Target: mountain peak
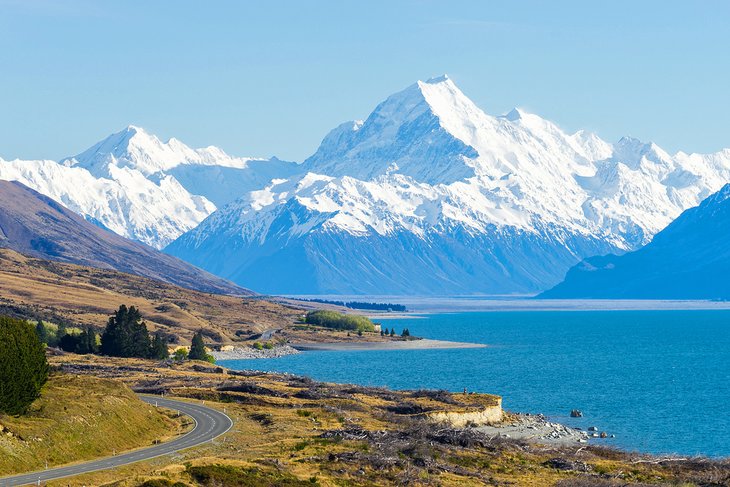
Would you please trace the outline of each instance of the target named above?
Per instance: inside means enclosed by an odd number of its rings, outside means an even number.
[[[515,121],[523,118],[524,116],[524,112],[515,106],[511,111],[504,115],[502,117],[510,121]]]
[[[450,81],[450,79],[447,74],[444,74],[439,76],[431,78],[425,81],[425,83],[430,84],[437,84],[446,82]]]

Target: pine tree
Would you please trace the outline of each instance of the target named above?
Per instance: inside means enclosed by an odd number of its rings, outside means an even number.
[[[390,332],[390,336],[393,337],[395,336],[395,332],[394,328],[391,328]]]
[[[123,357],[131,357],[148,358],[150,354],[151,343],[149,333],[138,309],[133,306],[128,309],[125,305],[121,305],[114,315],[110,317],[101,340],[102,344],[101,351],[104,355]]]
[[[205,350],[205,346],[202,334],[200,331],[195,333],[193,337],[190,351],[187,357],[191,360],[197,360],[208,361],[208,355]]]
[[[72,353],[76,353],[79,347],[80,341],[79,336],[67,333],[59,338],[59,347],[64,351]]]
[[[90,328],[86,328],[78,337],[75,352],[79,354],[92,354],[97,353],[98,349],[96,341],[97,341],[97,334]]]
[[[46,344],[48,344],[48,334],[47,330],[45,326],[41,320],[38,320],[37,325],[36,323],[35,331],[41,343]]]
[[[150,358],[163,360],[168,359],[170,355],[167,344],[163,337],[158,333],[156,333],[153,338],[151,348],[150,354]]]
[[[45,349],[34,330],[33,326],[23,321],[5,317],[0,317],[0,412],[11,414],[22,414],[32,402],[39,396],[41,388],[48,378],[49,368],[45,354]]]

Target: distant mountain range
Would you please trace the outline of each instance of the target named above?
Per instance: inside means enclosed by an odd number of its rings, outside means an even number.
[[[0,181],[0,248],[7,248],[26,255],[56,261],[83,265],[103,269],[110,269],[155,279],[188,288],[207,292],[249,295],[251,292],[169,255],[160,252],[143,244],[128,240],[114,233],[95,226],[51,199],[17,182]]]
[[[343,123],[325,137],[316,153],[299,165],[274,159],[235,158],[214,147],[193,150],[175,139],[164,142],[134,126],[113,135],[81,154],[61,161],[0,161],[0,179],[15,179],[57,200],[96,224],[153,246],[246,287],[267,293],[312,294],[394,294],[535,293],[558,284],[569,268],[589,256],[637,250],[683,211],[696,205],[730,181],[730,149],[713,154],[668,154],[656,145],[625,137],[613,145],[584,130],[570,135],[549,121],[517,109],[500,116],[489,116],[468,99],[447,76],[414,84],[384,100],[365,120]]]
[[[217,148],[192,149],[175,139],[165,142],[137,127],[131,126],[108,137],[82,153],[58,162],[46,160],[28,160],[0,161],[0,179],[18,181],[52,198],[96,224],[109,229],[120,235],[160,249],[188,230],[193,228],[218,207],[229,203],[248,191],[260,188],[274,177],[286,176],[293,173],[297,165],[273,159],[233,158]]]
[[[730,299],[730,239],[730,185],[726,185],[717,193],[709,197],[697,207],[687,210],[644,247],[636,251],[619,256],[612,255],[588,258],[571,269],[563,282],[539,296],[543,298],[615,298],[676,299]]]
[[[614,146],[587,132],[568,134],[546,120],[517,109],[503,116],[489,116],[472,103],[446,76],[415,84],[383,101],[365,121],[344,123],[327,135],[316,153],[302,164],[298,175],[278,180],[222,208],[167,247],[166,251],[218,274],[264,292],[302,294],[332,293],[374,294],[532,293],[558,284],[569,267],[588,256],[632,250],[646,243],[683,210],[696,205],[730,178],[730,151],[709,155],[668,154],[655,145],[624,137]]]

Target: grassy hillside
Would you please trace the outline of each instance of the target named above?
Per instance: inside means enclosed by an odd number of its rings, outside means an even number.
[[[87,376],[81,377],[55,373],[44,387],[40,398],[33,403],[26,415],[15,417],[0,415],[0,475],[43,469],[46,463],[50,466],[91,459],[130,449],[149,446],[156,440],[162,440],[179,434],[184,428],[180,419],[169,416],[164,412],[140,401],[131,390],[120,382]]]
[[[143,277],[113,271],[60,263],[28,257],[7,249],[0,249],[0,314],[9,314],[29,319],[42,319],[53,322],[65,321],[72,325],[104,327],[110,314],[122,304],[133,305],[139,308],[152,331],[159,330],[181,342],[189,342],[194,332],[202,328],[208,342],[231,343],[270,328],[289,327],[303,311],[259,299],[202,293]]]

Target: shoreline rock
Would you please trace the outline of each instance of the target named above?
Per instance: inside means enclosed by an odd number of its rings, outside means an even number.
[[[227,360],[240,360],[277,358],[302,353],[289,345],[278,345],[271,349],[263,349],[259,350],[251,347],[237,347],[232,350],[222,352],[220,351],[214,351],[212,354],[216,361]]]
[[[501,424],[477,427],[476,429],[485,433],[496,436],[533,441],[537,443],[568,445],[587,442],[590,437],[589,433],[562,424],[549,421],[544,415],[512,414],[513,420]]]

